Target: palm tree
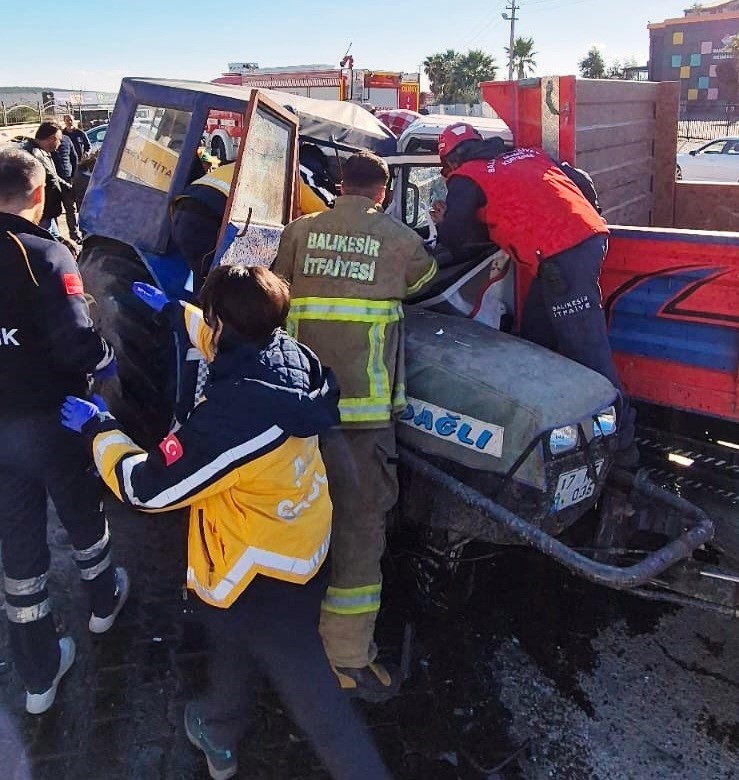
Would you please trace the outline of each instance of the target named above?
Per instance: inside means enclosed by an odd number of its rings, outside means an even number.
[[[516,74],[516,78],[520,80],[534,74],[536,66],[536,62],[533,57],[538,53],[533,51],[534,43],[533,38],[529,38],[517,37],[514,42],[512,59],[513,63],[513,68]],[[510,47],[504,47],[509,59],[511,58],[511,52]]]
[[[454,75],[457,69],[461,55],[452,49],[448,49],[446,52],[434,54],[427,57],[423,64],[424,70],[430,81],[431,90],[435,98],[440,102],[447,100],[454,91]]]
[[[497,67],[494,58],[479,50],[471,50],[463,55],[449,48],[446,52],[430,55],[424,60],[423,68],[431,83],[431,89],[437,101],[443,103],[474,102],[479,99],[479,82],[495,79]]]

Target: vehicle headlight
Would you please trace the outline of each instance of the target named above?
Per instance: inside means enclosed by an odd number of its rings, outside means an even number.
[[[552,430],[549,440],[549,444],[550,450],[553,455],[557,455],[575,448],[578,443],[578,430],[577,426],[569,425]]]
[[[593,437],[600,437],[601,435],[608,436],[616,432],[617,425],[616,420],[616,411],[614,406],[611,406],[598,413],[593,421]]]

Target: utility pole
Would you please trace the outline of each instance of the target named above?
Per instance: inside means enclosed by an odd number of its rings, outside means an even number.
[[[516,16],[516,11],[520,9],[521,5],[517,5],[516,0],[511,0],[505,8],[511,11],[510,17],[506,12],[501,14],[502,18],[510,21],[510,32],[509,55],[508,80],[513,81],[513,52],[515,36],[515,22],[519,19]]]

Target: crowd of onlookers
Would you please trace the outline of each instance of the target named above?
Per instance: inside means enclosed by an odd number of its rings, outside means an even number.
[[[27,138],[22,143],[22,147],[40,161],[46,173],[46,197],[43,217],[40,224],[57,238],[62,238],[57,219],[64,213],[70,241],[78,247],[83,242],[79,224],[79,210],[98,154],[92,151],[90,141],[85,132],[69,113],[63,117],[63,125],[53,120],[41,121],[33,139]]]

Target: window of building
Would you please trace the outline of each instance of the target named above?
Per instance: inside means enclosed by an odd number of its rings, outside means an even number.
[[[690,65],[695,67],[696,66],[700,66],[701,60],[701,55],[699,54],[694,53],[690,55]]]
[[[680,69],[680,78],[682,79],[686,79],[690,78],[691,67],[687,66],[682,66]]]
[[[674,32],[672,37],[672,41],[673,45],[682,45],[683,43],[683,32]]]
[[[676,68],[681,67],[682,63],[682,59],[681,55],[677,54],[678,55],[672,55],[671,60],[672,67]]]

